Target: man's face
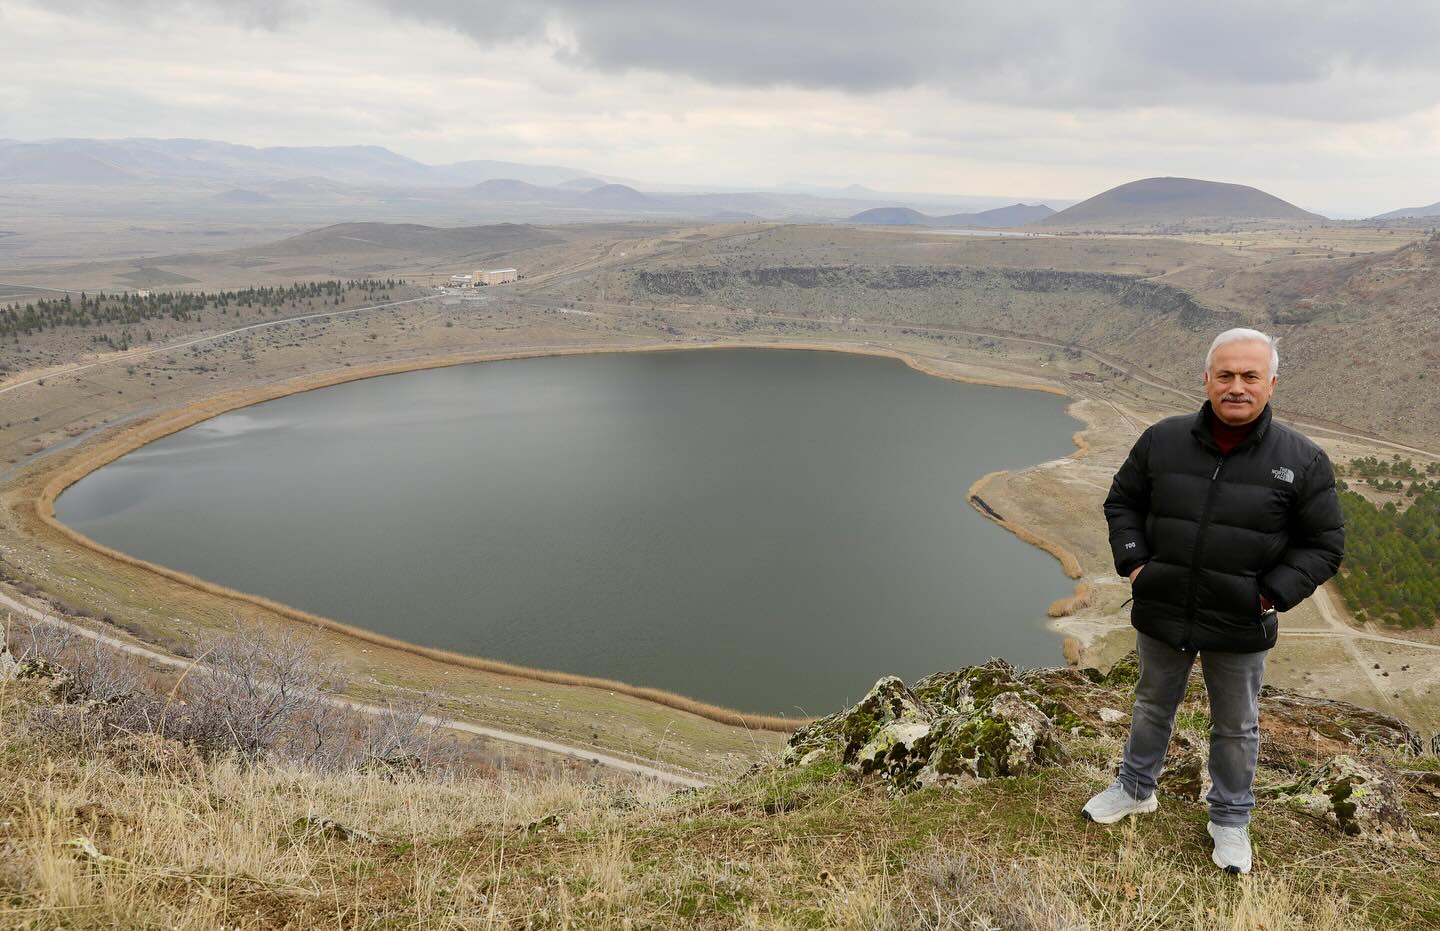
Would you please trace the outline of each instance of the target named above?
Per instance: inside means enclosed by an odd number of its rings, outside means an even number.
[[[1215,350],[1209,368],[1204,375],[1204,382],[1213,412],[1226,424],[1237,426],[1249,423],[1261,414],[1276,385],[1276,376],[1270,373],[1270,347],[1264,342],[1256,340],[1242,340],[1225,344]]]

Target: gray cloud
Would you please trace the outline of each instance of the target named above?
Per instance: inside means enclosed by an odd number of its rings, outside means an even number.
[[[217,11],[231,21],[247,27],[274,30],[308,15],[313,4],[310,0],[48,0],[47,7],[50,11],[75,15],[108,15],[129,23],[147,24],[188,11]]]
[[[502,0],[369,0],[394,14],[456,29],[483,44],[522,42],[551,44],[557,58],[581,68],[609,72],[649,70],[730,86],[788,86],[864,93],[931,85],[966,98],[1013,105],[1105,108],[1153,105],[1233,104],[1313,118],[1380,116],[1439,104],[1440,7],[1431,0],[1394,0],[1360,5],[1351,0],[1167,2],[1163,0],[1103,0],[1088,4],[1051,0],[1014,4],[967,0],[917,0],[892,6],[861,0],[535,0],[521,12]]]
[[[927,85],[973,101],[1034,107],[1113,109],[1146,106],[1237,108],[1305,118],[1351,120],[1394,115],[1440,105],[1440,7],[1431,0],[1388,0],[1364,5],[1348,0],[1212,0],[1204,4],[1166,0],[1031,0],[1022,4],[978,0],[912,0],[892,6],[857,0],[532,0],[364,0],[394,17],[457,31],[483,46],[520,45],[545,47],[557,60],[585,72],[649,71],[733,87],[791,87],[867,94]],[[199,8],[216,10],[245,25],[277,29],[299,16],[331,15],[321,0],[55,0],[62,9],[124,15]]]

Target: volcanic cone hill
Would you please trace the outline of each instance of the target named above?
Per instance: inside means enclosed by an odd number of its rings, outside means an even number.
[[[1207,223],[1263,220],[1298,221],[1322,221],[1323,217],[1303,210],[1279,198],[1249,186],[1184,178],[1160,177],[1135,181],[1113,188],[1039,221],[1037,225],[1102,230],[1203,226]]]

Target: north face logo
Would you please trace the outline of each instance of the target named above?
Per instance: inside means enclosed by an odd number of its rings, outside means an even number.
[[[1272,476],[1279,480],[1289,483],[1293,483],[1296,474],[1291,469],[1284,467],[1272,468]]]

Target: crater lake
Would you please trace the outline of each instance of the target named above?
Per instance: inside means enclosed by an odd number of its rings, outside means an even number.
[[[100,543],[195,576],[404,640],[510,662],[654,686],[746,711],[821,716],[859,698],[880,675],[917,676],[1001,656],[1021,665],[1058,665],[1061,639],[1045,625],[1046,608],[1073,587],[1055,560],[982,517],[965,499],[970,484],[992,470],[1020,468],[1068,454],[1078,424],[1055,394],[966,384],[920,373],[893,359],[815,351],[707,350],[516,359],[383,376],[285,397],[212,418],[122,457],[71,486],[57,501],[57,518]]]

